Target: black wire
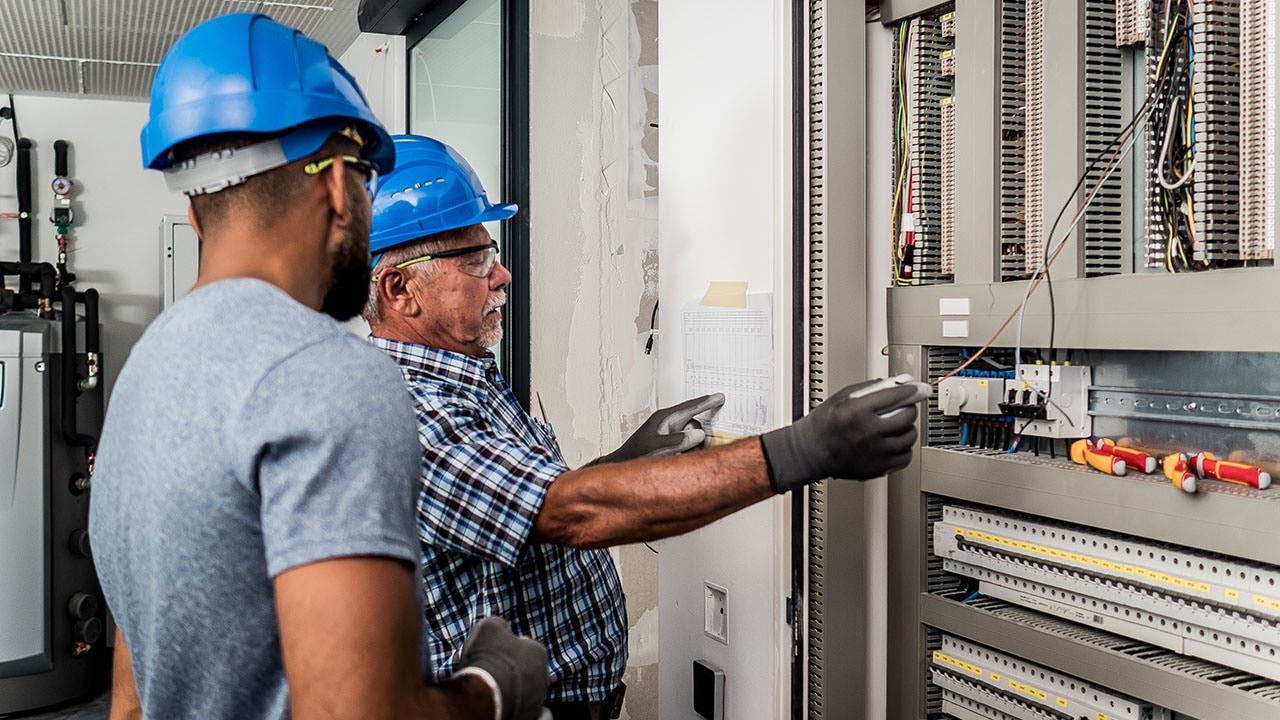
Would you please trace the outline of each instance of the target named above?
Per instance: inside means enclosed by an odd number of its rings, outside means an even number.
[[[15,145],[20,137],[17,115],[16,110],[16,105],[14,99],[14,94],[8,94],[9,106],[9,111],[8,116],[12,123],[12,127]]]
[[[647,548],[655,555],[660,554],[658,550],[657,550],[651,545],[647,542],[646,542],[642,544]]]
[[[656,328],[656,321],[659,304],[658,300],[655,300],[654,306],[652,311],[651,320],[651,324],[649,334],[645,344],[644,354],[647,355],[651,354],[654,343],[654,336]]]

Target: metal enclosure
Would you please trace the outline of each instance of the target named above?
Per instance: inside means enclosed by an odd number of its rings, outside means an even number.
[[[796,332],[805,334],[807,395],[797,409],[815,407],[832,392],[866,377],[867,318],[862,309],[867,294],[865,213],[866,169],[864,162],[866,124],[863,86],[865,58],[864,12],[859,4],[827,0],[797,0],[807,6],[808,28],[797,28],[797,36],[808,44],[808,121],[796,129],[806,146],[796,156],[808,158],[806,192],[809,222],[798,227],[806,257],[796,257],[796,268],[809,268],[796,299],[807,298],[805,324],[797,323]],[[865,717],[867,636],[866,527],[863,518],[866,490],[862,483],[828,481],[809,488],[804,514],[796,523],[800,544],[805,545],[807,562],[795,563],[800,577],[796,605],[803,608],[806,683],[795,682],[796,692],[808,687],[803,706],[811,719]],[[829,76],[839,77],[839,84],[825,81]]]
[[[933,530],[947,506],[975,508],[1049,524],[1223,559],[1265,575],[1280,567],[1280,491],[1205,481],[1197,494],[1183,493],[1160,474],[1111,477],[1058,458],[966,448],[934,399],[921,420],[922,436],[914,464],[890,478],[888,716],[893,720],[942,717],[986,718],[979,710],[959,704],[956,681],[934,655],[944,647],[987,648],[1004,662],[1021,661],[1055,678],[1073,679],[1132,701],[1135,717],[1257,720],[1280,717],[1280,686],[1265,663],[1243,669],[1224,654],[1213,658],[1175,651],[1124,632],[1120,625],[1090,625],[994,596],[981,595],[934,554]],[[1144,104],[1152,63],[1143,47],[1116,47],[1116,0],[895,0],[879,3],[879,21],[889,25],[954,5],[956,163],[954,282],[890,288],[888,317],[890,371],[936,380],[989,340],[994,358],[1012,359],[1018,324],[1005,321],[1020,304],[1039,262],[1005,258],[1020,239],[1041,243],[1041,259],[1054,251],[1070,216],[1046,239],[1060,206],[1072,207],[1097,184],[1096,175],[1075,195],[1077,180]],[[1267,407],[1280,418],[1280,270],[1267,266],[1169,274],[1145,267],[1150,144],[1144,135],[1099,192],[1097,205],[1067,237],[1053,269],[1053,302],[1042,285],[1025,305],[1022,349],[1055,348],[1095,371],[1088,394],[1095,436],[1134,438],[1156,453],[1194,446],[1235,450],[1267,469],[1280,469],[1280,437],[1269,415],[1202,422],[1186,409],[1206,400]],[[843,281],[857,282],[888,238],[866,237],[866,204],[888,202],[891,177],[865,177],[865,186],[837,179],[848,163],[862,169],[867,146],[891,139],[867,137],[864,122],[836,120],[846,93],[865,92],[867,68],[891,65],[838,56],[863,38],[861,6],[839,24],[831,3],[811,0],[809,132],[809,378],[811,403],[858,374],[861,348],[837,342],[865,342],[865,326],[845,322],[860,315],[861,294],[836,295]],[[810,490],[808,517],[807,717],[862,718],[865,666],[866,639],[853,628],[866,620],[861,579],[867,528],[856,495],[827,482]],[[1223,183],[1219,146],[1206,173],[1207,192]],[[856,97],[868,113],[889,111],[889,98]],[[859,235],[871,251],[840,257]],[[1118,414],[1104,404],[1142,400]],[[1262,631],[1237,640],[1262,646]],[[1024,708],[1008,717],[1042,717]]]
[[[59,323],[20,313],[0,317],[0,549],[0,657],[0,713],[18,712],[54,704],[83,695],[102,684],[109,656],[103,635],[105,610],[87,542],[89,492],[80,480],[90,476],[90,460],[83,448],[70,447],[62,434],[62,344]],[[83,392],[77,403],[78,428],[96,433],[103,419],[102,391],[100,387]],[[77,331],[83,336],[83,321]]]
[[[162,220],[160,231],[161,249],[161,279],[162,299],[161,310],[166,310],[175,302],[187,293],[197,280],[200,256],[200,241],[189,219],[182,215],[165,215]]]

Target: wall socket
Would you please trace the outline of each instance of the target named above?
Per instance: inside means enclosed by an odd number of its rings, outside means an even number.
[[[705,585],[704,620],[704,633],[709,637],[727,645],[727,589],[706,581]]]

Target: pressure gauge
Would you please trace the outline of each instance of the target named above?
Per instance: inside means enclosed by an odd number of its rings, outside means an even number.
[[[66,195],[70,193],[73,183],[70,178],[58,176],[54,178],[51,184],[53,192],[58,195]]]

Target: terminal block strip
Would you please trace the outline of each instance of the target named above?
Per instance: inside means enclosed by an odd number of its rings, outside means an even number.
[[[944,571],[979,580],[981,593],[1181,653],[1274,679],[1280,679],[1280,568],[1039,519],[947,505],[933,529],[934,553],[944,559]]]
[[[943,633],[940,647],[929,656],[933,682],[943,690],[943,710],[959,717],[965,716],[965,711],[976,711],[979,717],[1041,718],[1059,720],[1064,717],[1116,720],[1152,720],[1167,717],[1167,711],[1076,678],[1037,665],[1016,657]]]

